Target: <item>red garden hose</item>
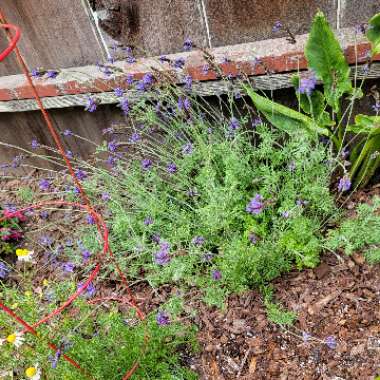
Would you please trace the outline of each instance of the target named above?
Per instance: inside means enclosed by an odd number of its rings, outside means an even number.
[[[33,83],[29,70],[17,46],[17,43],[20,37],[20,31],[18,27],[7,23],[5,18],[0,9],[0,28],[5,30],[9,43],[8,47],[0,54],[0,62],[5,58],[14,50],[20,66],[34,95],[36,101],[42,114],[48,129],[57,147],[60,154],[64,160],[75,185],[78,189],[83,203],[68,202],[62,201],[50,201],[32,205],[7,215],[7,218],[14,216],[19,212],[40,208],[51,205],[64,205],[82,209],[91,215],[94,219],[99,233],[103,241],[103,253],[96,255],[95,267],[83,285],[60,306],[49,314],[33,324],[29,324],[0,301],[0,308],[24,327],[23,333],[30,333],[37,336],[36,327],[45,323],[55,316],[59,314],[80,296],[97,276],[101,268],[101,264],[105,255],[109,255],[128,294],[129,299],[121,298],[115,298],[114,300],[128,304],[135,309],[138,318],[142,321],[145,319],[145,315],[138,306],[135,298],[132,293],[127,280],[121,269],[115,259],[109,244],[109,232],[105,222],[101,215],[92,207],[91,203],[75,173],[69,158],[66,154],[60,137],[53,124],[49,114],[44,107],[40,97]],[[92,375],[67,355],[63,355],[62,357],[83,373],[87,378],[94,379]],[[136,360],[132,366],[123,377],[123,380],[130,379],[137,369],[140,361]],[[148,340],[148,334],[145,332],[143,352],[145,350]],[[48,343],[50,348],[56,351],[59,349],[54,344]],[[10,30],[12,30],[16,33],[13,35]],[[0,222],[6,218],[1,217]]]

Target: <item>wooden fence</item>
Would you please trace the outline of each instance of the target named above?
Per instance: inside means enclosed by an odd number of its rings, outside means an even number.
[[[2,0],[0,7],[10,22],[20,26],[22,33],[19,47],[30,68],[64,69],[57,79],[39,83],[39,90],[59,130],[70,129],[98,144],[103,139],[101,131],[117,118],[121,118],[119,110],[113,104],[117,102],[111,93],[116,84],[124,85],[125,73],[132,72],[138,79],[153,63],[152,59],[144,58],[164,54],[178,54],[183,51],[183,43],[186,38],[191,38],[196,46],[209,49],[218,59],[223,71],[235,74],[243,65],[255,79],[256,87],[267,88],[271,86],[276,88],[289,86],[289,72],[296,70],[294,64],[305,66],[302,51],[311,20],[317,9],[323,10],[345,46],[348,57],[352,62],[354,26],[365,21],[375,13],[380,12],[380,1],[375,0],[131,0]],[[14,57],[8,57],[0,66],[0,141],[28,148],[35,137],[43,144],[50,145],[51,141],[24,81]],[[123,76],[106,79],[97,72],[95,62],[105,62],[115,42],[134,47],[134,54],[139,58],[137,64],[127,64],[123,61],[117,62],[124,72]],[[223,86],[218,84],[215,77],[202,75],[203,57],[198,50],[191,53],[184,53],[188,62],[183,73],[177,73],[179,83],[187,72],[195,78],[200,94],[211,94],[216,91],[223,92]],[[86,94],[97,92],[100,100],[104,105],[94,115],[83,111]],[[263,58],[273,73],[269,78],[259,69],[250,70],[250,64],[255,57]],[[278,32],[271,30],[275,21],[281,21],[296,36],[297,44],[288,44],[284,28]],[[68,142],[68,149],[85,157],[91,149],[90,145]],[[15,153],[13,149],[0,147],[0,163],[11,160]],[[6,46],[5,36],[0,36],[0,50]],[[378,77],[379,68],[375,64],[371,76]],[[359,42],[363,53],[369,47],[363,42]],[[231,58],[232,63],[223,63],[223,56]]]

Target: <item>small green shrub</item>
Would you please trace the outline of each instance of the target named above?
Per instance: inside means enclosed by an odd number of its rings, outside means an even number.
[[[363,251],[367,259],[370,263],[374,264],[380,261],[379,249],[380,247],[380,215],[378,214],[380,206],[380,197],[374,197],[372,201],[372,205],[366,204],[359,204],[356,208],[356,216],[343,221],[339,227],[330,231],[325,244],[328,249],[333,250],[341,249],[348,255],[358,251]]]
[[[122,137],[117,141],[133,150],[133,159],[117,161],[112,172],[96,168],[86,186],[87,191],[99,200],[101,193],[107,193],[110,199],[105,202],[111,216],[108,221],[110,227],[112,248],[123,267],[127,268],[130,278],[145,277],[153,287],[170,282],[186,288],[195,286],[202,290],[206,303],[221,305],[226,294],[264,284],[292,268],[314,267],[318,264],[321,247],[321,222],[335,210],[333,198],[329,191],[329,186],[332,158],[325,146],[301,131],[288,134],[261,123],[255,129],[247,128],[247,118],[227,120],[210,108],[203,117],[199,110],[200,105],[194,101],[193,108],[186,109],[187,115],[179,112],[165,119],[147,105],[135,107],[129,116],[143,125],[135,132],[139,141],[125,142]],[[92,251],[98,250],[95,227],[90,233],[87,228],[80,237],[86,247]],[[250,203],[256,203],[255,197],[262,206],[257,213],[246,211]],[[172,97],[166,97],[166,103],[174,104]],[[98,150],[104,152],[106,144]],[[159,132],[152,135],[152,128]]]

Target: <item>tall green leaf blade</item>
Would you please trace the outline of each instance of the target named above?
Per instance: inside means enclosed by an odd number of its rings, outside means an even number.
[[[352,90],[352,85],[349,76],[350,70],[340,46],[323,13],[319,11],[314,18],[305,50],[305,54],[310,68],[315,71],[317,78],[323,81],[326,100],[328,104],[332,107],[336,113],[339,109],[339,99],[345,93],[350,93]]]
[[[280,129],[290,133],[302,129],[311,132],[328,135],[329,134],[326,129],[319,126],[309,117],[287,107],[272,101],[269,99],[257,94],[251,87],[245,86],[246,91],[259,111],[264,114],[270,123]]]
[[[369,20],[369,27],[367,33],[367,37],[370,42],[371,42],[372,48],[372,55],[374,55],[380,53],[380,13],[379,13],[375,15]]]

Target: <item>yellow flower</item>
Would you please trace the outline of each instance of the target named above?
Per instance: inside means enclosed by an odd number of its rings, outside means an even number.
[[[16,249],[16,254],[17,256],[19,261],[29,262],[33,259],[32,258],[34,251],[30,251],[27,249]]]
[[[38,367],[38,365],[33,366],[35,367],[30,367],[26,369],[25,374],[27,378],[34,380],[39,380],[41,377],[41,371]]]
[[[44,287],[45,286],[48,286],[49,285],[49,281],[46,279],[44,279],[42,283]]]
[[[13,333],[15,334],[8,335],[8,336],[6,339],[7,342],[14,345],[18,348],[19,347],[23,344],[24,340],[24,338],[23,334],[19,333]]]
[[[33,295],[32,291],[25,291],[25,293],[24,293],[26,297],[31,297]]]

